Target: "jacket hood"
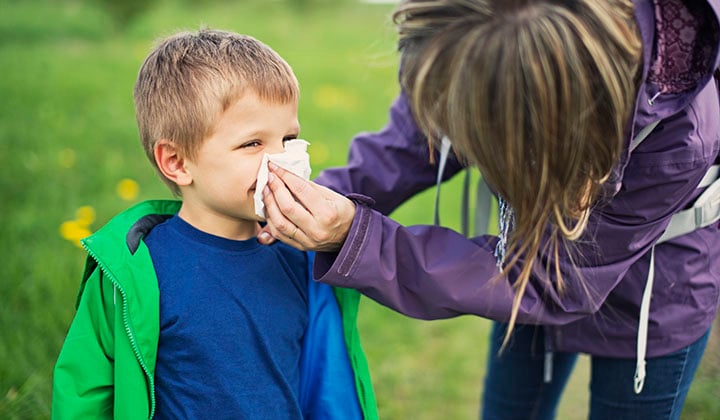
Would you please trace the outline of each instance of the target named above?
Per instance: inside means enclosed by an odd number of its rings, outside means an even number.
[[[720,38],[716,31],[713,49],[713,56],[709,62],[711,67],[702,72],[703,77],[698,80],[694,89],[680,94],[670,95],[660,104],[654,103],[651,99],[658,92],[658,88],[648,83],[648,77],[653,58],[653,49],[656,43],[657,32],[655,14],[655,5],[653,0],[634,0],[635,16],[641,36],[643,48],[643,55],[642,84],[636,99],[636,112],[634,117],[631,138],[645,126],[674,114],[685,108],[712,79],[713,71],[720,67],[720,49],[718,45]],[[707,18],[713,21],[716,28],[720,28],[720,0],[710,0],[705,3],[715,12],[708,15]]]
[[[103,259],[107,256],[111,259],[130,256],[137,252],[138,243],[153,224],[141,226],[137,225],[140,220],[151,215],[163,215],[168,216],[177,213],[181,205],[181,201],[169,200],[151,200],[139,203],[120,213],[114,217],[98,231],[81,241],[84,247],[92,251],[93,255]],[[117,247],[121,243],[125,243],[125,247]]]

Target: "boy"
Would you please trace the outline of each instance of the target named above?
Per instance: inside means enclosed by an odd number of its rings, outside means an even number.
[[[82,241],[89,255],[74,319],[54,371],[53,404],[54,418],[230,418],[275,419],[376,417],[374,399],[354,320],[358,297],[348,290],[334,290],[312,281],[310,255],[283,244],[260,245],[255,237],[260,217],[255,215],[253,197],[258,170],[264,155],[282,152],[284,143],[299,136],[297,80],[287,63],[267,46],[250,37],[214,30],[201,30],[197,33],[179,33],[164,40],[151,52],[140,69],[134,93],[139,130],[146,153],[165,182],[183,201],[154,201],[142,203],[118,215],[95,234]]]

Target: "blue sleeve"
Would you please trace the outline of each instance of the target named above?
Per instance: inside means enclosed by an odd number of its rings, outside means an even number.
[[[304,419],[337,419],[350,420],[363,418],[355,386],[354,373],[350,363],[343,335],[342,320],[332,287],[312,280],[312,263],[315,253],[308,253],[310,263],[308,274],[308,293],[309,321],[304,340],[301,364],[301,377],[300,400]]]

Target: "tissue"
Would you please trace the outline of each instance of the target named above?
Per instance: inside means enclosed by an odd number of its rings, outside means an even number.
[[[309,155],[307,152],[307,147],[310,143],[301,139],[295,139],[285,142],[284,147],[285,151],[281,153],[264,155],[257,176],[256,190],[254,194],[254,198],[255,214],[265,220],[264,204],[262,200],[263,195],[262,192],[268,181],[268,162],[270,161],[304,179],[309,180],[311,171]]]

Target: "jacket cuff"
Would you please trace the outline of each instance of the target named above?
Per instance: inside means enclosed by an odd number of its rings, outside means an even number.
[[[339,252],[317,252],[314,265],[313,274],[314,279],[326,283],[335,284],[339,279],[332,280],[335,276],[347,277],[352,269],[368,234],[371,217],[373,212],[371,208],[376,202],[371,198],[360,194],[349,194],[345,196],[356,204],[356,211],[349,232]]]

